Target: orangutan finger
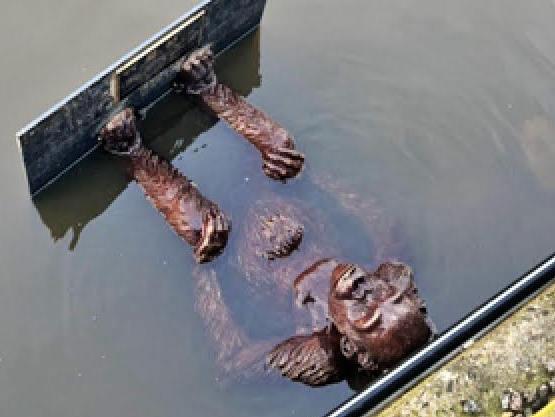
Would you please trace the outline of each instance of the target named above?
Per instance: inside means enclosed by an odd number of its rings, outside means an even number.
[[[210,236],[213,234],[215,229],[214,218],[210,212],[206,217],[205,226],[203,233],[202,232],[205,241],[209,240]]]
[[[266,155],[266,159],[273,163],[287,168],[288,167],[300,168],[301,164],[302,166],[302,161],[297,160],[293,160],[287,157],[274,153],[269,153]]]
[[[272,178],[277,179],[282,179],[287,178],[287,170],[284,168],[278,165],[268,161],[265,161],[264,166],[264,171],[266,174]]]
[[[305,158],[304,154],[294,149],[286,148],[278,148],[277,151],[281,154],[285,156],[287,156],[291,158],[303,161],[305,160]]]
[[[266,170],[265,171],[267,175],[273,178],[282,179],[292,178],[298,174],[302,168],[303,164],[303,161],[299,159],[293,159],[274,152],[268,152],[264,157]]]

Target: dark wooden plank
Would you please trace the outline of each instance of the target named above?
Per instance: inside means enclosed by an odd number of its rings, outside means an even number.
[[[164,69],[182,57],[186,52],[201,46],[204,21],[206,11],[203,9],[192,16],[174,29],[116,70],[112,82],[112,95],[117,100],[128,95],[143,84],[151,79]]]
[[[61,175],[97,146],[96,137],[100,128],[117,112],[129,105],[140,109],[151,103],[169,89],[178,69],[178,61],[180,57],[195,48],[208,42],[213,43],[216,53],[221,51],[258,26],[267,0],[209,0],[194,8],[125,56],[23,129],[17,135],[31,193],[33,196]],[[202,15],[187,25],[182,25],[199,14]]]

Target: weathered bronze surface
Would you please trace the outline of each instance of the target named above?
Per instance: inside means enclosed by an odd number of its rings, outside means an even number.
[[[337,265],[332,274],[329,301],[330,315],[334,324],[344,337],[343,345],[352,357],[362,369],[369,371],[382,371],[391,367],[429,341],[432,331],[425,314],[426,310],[423,301],[418,295],[413,278],[412,270],[404,263],[388,262],[380,265],[375,272],[369,273],[355,265]]]

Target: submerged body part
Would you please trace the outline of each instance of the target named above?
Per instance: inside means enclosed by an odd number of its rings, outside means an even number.
[[[230,221],[217,204],[203,196],[196,186],[169,163],[142,145],[134,114],[131,109],[126,109],[116,115],[100,132],[100,138],[106,151],[118,155],[128,158],[131,175],[141,187],[148,198],[154,206],[163,216],[175,232],[193,247],[195,260],[200,263],[207,262],[213,259],[223,251],[227,242],[231,227]]]
[[[198,97],[203,106],[207,108],[218,117],[226,122],[237,132],[243,136],[259,150],[263,160],[263,171],[270,178],[283,181],[297,176],[304,166],[304,155],[295,149],[294,140],[288,132],[265,113],[251,105],[242,97],[225,85],[218,82],[213,67],[214,56],[209,46],[192,52],[182,65],[181,69],[180,80],[184,85],[187,92]]]
[[[245,279],[241,284],[245,292],[239,297],[248,301],[243,308],[252,309],[246,327],[241,325],[245,312],[236,310],[238,293],[226,294],[220,283],[222,269],[200,267],[195,270],[197,310],[205,323],[209,345],[214,349],[221,374],[219,381],[251,380],[254,375],[278,376],[278,372],[290,379],[312,386],[320,386],[345,380],[357,390],[429,340],[431,332],[422,303],[415,291],[410,268],[403,264],[384,260],[395,259],[399,249],[388,217],[369,196],[353,193],[349,188],[326,176],[312,180],[310,186],[333,198],[334,218],[341,210],[351,219],[352,227],[371,237],[371,243],[360,236],[360,246],[373,249],[362,257],[371,265],[382,265],[374,272],[365,272],[350,285],[362,288],[349,293],[343,284],[341,298],[334,289],[332,278],[339,275],[340,262],[330,257],[353,258],[353,253],[344,250],[335,240],[337,231],[319,207],[291,197],[285,197],[266,190],[255,190],[257,200],[247,205],[248,209],[235,225],[236,243],[229,248],[227,274]],[[387,287],[391,297],[373,299],[366,287],[383,285]],[[377,306],[382,313],[374,329],[371,317]],[[351,330],[345,317],[354,320],[358,327]],[[339,232],[348,235],[353,231],[343,224]],[[415,331],[404,333],[409,323],[415,324]],[[330,299],[338,303],[331,314]]]
[[[313,386],[324,385],[344,378],[349,379],[361,374],[376,376],[394,366],[428,342],[433,334],[433,327],[426,315],[425,306],[414,285],[411,269],[407,265],[397,262],[384,262],[373,272],[368,272],[353,264],[341,264],[331,259],[319,261],[298,277],[295,283],[296,305],[308,311],[317,330],[310,334],[298,335],[281,342],[267,355],[267,365],[278,370],[285,377]],[[329,321],[325,327],[321,328],[325,315]]]

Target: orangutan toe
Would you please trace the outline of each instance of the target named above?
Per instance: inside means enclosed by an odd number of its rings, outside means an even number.
[[[210,261],[220,254],[226,246],[231,227],[230,221],[228,219],[222,212],[212,207],[204,216],[201,234],[201,239],[196,247],[195,256],[197,262],[202,263]]]
[[[296,150],[287,148],[278,148],[269,152],[268,152],[263,155],[264,162],[263,167],[264,173],[270,178],[278,180],[284,180],[295,177],[302,170],[304,163],[304,155]]]
[[[285,156],[287,156],[294,160],[298,160],[302,162],[304,162],[304,154],[294,149],[286,148],[278,148],[278,152]]]

